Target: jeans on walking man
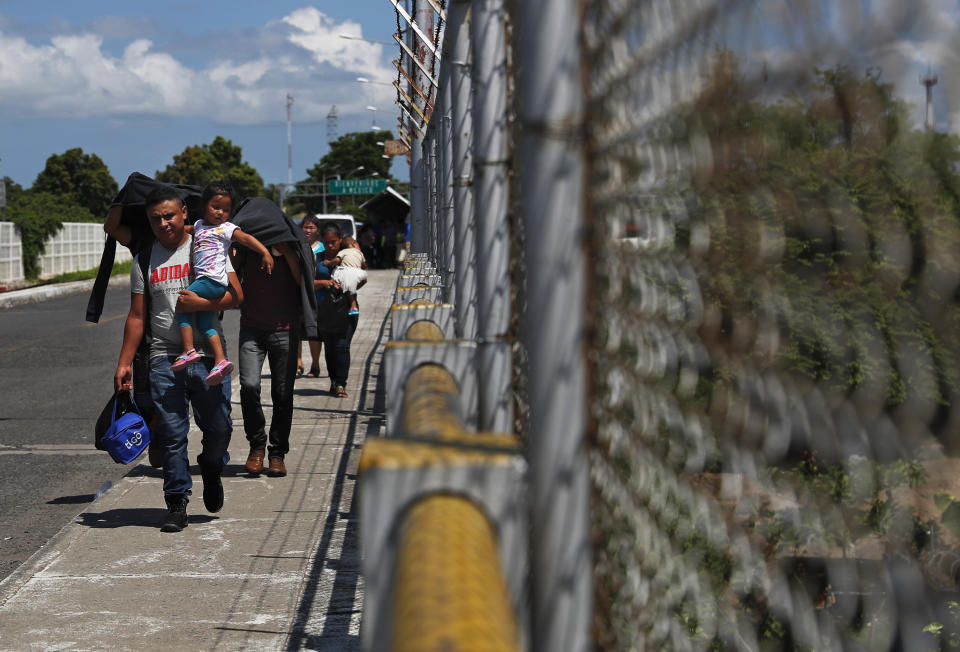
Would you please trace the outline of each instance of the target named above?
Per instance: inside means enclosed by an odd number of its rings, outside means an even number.
[[[245,432],[250,449],[245,467],[250,474],[259,475],[264,469],[264,456],[268,456],[267,476],[275,477],[286,476],[285,457],[289,451],[289,440],[293,410],[293,392],[300,346],[301,310],[299,289],[301,266],[291,244],[279,243],[270,247],[275,259],[273,274],[268,274],[260,268],[260,261],[254,256],[247,255],[243,261],[237,263],[243,273],[244,302],[241,307],[239,365],[241,406]],[[273,411],[268,435],[261,399],[261,373],[265,358],[269,363]]]

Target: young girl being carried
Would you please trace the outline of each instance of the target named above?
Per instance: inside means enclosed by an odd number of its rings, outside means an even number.
[[[260,254],[262,259],[261,268],[272,274],[273,257],[265,246],[253,236],[245,233],[236,225],[228,221],[233,207],[233,189],[226,182],[218,181],[205,186],[201,196],[202,218],[185,229],[194,235],[193,248],[193,266],[195,279],[187,289],[206,299],[217,299],[225,294],[228,283],[226,264],[231,243],[235,242]],[[215,365],[206,379],[207,385],[218,385],[233,369],[233,364],[226,358],[218,331],[212,327],[214,313],[210,311],[199,311],[195,313],[198,330],[206,337],[215,358]],[[183,352],[171,365],[171,370],[178,371],[203,357],[194,349],[191,313],[178,313],[177,318],[183,343]]]

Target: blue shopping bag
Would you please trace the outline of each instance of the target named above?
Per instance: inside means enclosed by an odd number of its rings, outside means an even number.
[[[149,444],[151,436],[149,429],[132,396],[129,392],[125,392],[132,407],[132,411],[126,411],[117,417],[118,402],[121,396],[119,392],[114,397],[110,424],[100,440],[99,447],[107,451],[115,462],[122,464],[128,464],[138,457]]]

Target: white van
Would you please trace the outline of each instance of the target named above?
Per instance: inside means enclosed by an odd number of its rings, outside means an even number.
[[[353,216],[346,214],[315,214],[315,217],[320,221],[321,231],[324,224],[328,222],[335,222],[341,229],[343,237],[349,236],[355,238],[357,237],[357,227]]]

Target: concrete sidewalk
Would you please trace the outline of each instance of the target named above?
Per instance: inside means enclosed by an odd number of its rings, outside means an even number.
[[[94,501],[43,548],[0,584],[0,650],[245,650],[359,650],[359,625],[363,599],[354,490],[357,461],[365,438],[377,435],[384,420],[383,396],[376,393],[383,346],[387,339],[387,316],[393,302],[397,271],[375,269],[360,295],[361,317],[352,348],[352,363],[347,400],[329,396],[329,379],[298,379],[286,478],[250,477],[243,466],[248,450],[243,431],[236,374],[232,386],[234,429],[230,450],[232,460],[224,471],[225,506],[219,514],[207,514],[201,501],[202,481],[195,463],[200,435],[194,427],[190,434],[194,495],[188,509],[189,525],[182,533],[164,534],[157,528],[165,512],[159,470],[146,465],[145,454],[122,481]],[[264,376],[263,399],[269,403],[269,377]]]

